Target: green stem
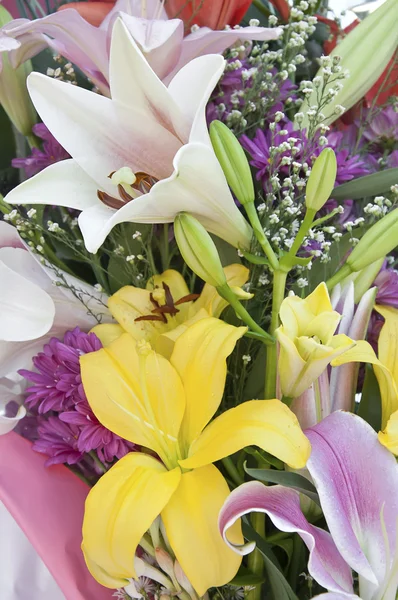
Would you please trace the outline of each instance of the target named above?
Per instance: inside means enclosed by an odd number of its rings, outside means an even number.
[[[103,473],[105,473],[107,470],[105,466],[102,462],[98,457],[95,451],[90,451],[89,454],[93,460],[94,462],[99,468],[102,472]]]
[[[271,267],[274,270],[278,269],[279,264],[277,257],[264,233],[264,231],[258,216],[254,203],[249,203],[245,205],[245,209],[250,222],[253,228],[255,236],[260,245],[268,259]]]
[[[286,396],[283,395],[281,401],[289,407],[290,407],[292,403],[294,398]]]
[[[270,333],[273,338],[279,323],[279,312],[281,304],[284,298],[287,275],[285,271],[278,270],[274,272],[272,307]],[[277,355],[277,347],[275,343],[273,346],[268,347],[267,350],[265,378],[264,395],[265,399],[275,398],[276,394]]]
[[[302,244],[306,235],[311,227],[316,211],[312,209],[307,209],[304,219],[302,222],[293,244],[290,249],[288,255],[290,257],[295,257]]]
[[[95,253],[92,258],[92,267],[93,271],[98,283],[101,285],[105,292],[110,293],[109,284],[105,273],[100,263],[100,257]]]
[[[335,286],[352,273],[350,266],[346,263],[331,278],[327,280],[326,284],[329,291],[331,291]]]
[[[166,271],[169,267],[170,260],[169,247],[169,226],[166,222],[163,227],[163,246],[161,249],[161,255],[162,265],[163,271]]]
[[[229,284],[224,284],[218,287],[217,291],[221,297],[223,297],[231,306],[244,323],[249,326],[251,330],[258,334],[262,336],[264,343],[269,344],[274,344],[274,339],[264,330],[255,322],[248,312],[240,302],[228,285]]]
[[[268,17],[271,13],[260,0],[253,0],[252,4],[257,10],[263,14]]]
[[[223,465],[233,481],[237,486],[241,485],[244,481],[244,480],[239,473],[234,463],[231,458],[232,457],[226,457],[222,459],[222,461]]]
[[[144,536],[141,539],[139,543],[139,544],[145,552],[149,555],[153,557],[155,557],[155,551],[152,545],[147,539],[144,534]]]
[[[248,557],[248,568],[253,573],[261,576],[264,568],[264,561],[260,551],[256,548]],[[253,513],[251,518],[253,527],[258,534],[263,538],[265,538],[265,513]],[[247,595],[247,600],[261,600],[261,590],[262,584],[257,584]]]
[[[28,135],[27,134],[26,139],[29,145],[30,149],[35,148],[41,148],[40,140],[32,133]]]

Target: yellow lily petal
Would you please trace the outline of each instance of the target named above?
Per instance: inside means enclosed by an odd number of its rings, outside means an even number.
[[[381,362],[391,373],[396,385],[398,385],[398,309],[390,307],[375,306],[376,310],[384,317],[385,322],[380,332],[378,343],[378,357]]]
[[[142,537],[169,501],[179,484],[182,472],[177,468],[168,472],[161,463],[154,458],[141,453],[130,453],[117,462],[108,472],[104,474],[90,492],[86,500],[83,528],[83,549],[89,570],[97,581],[106,587],[115,588],[127,585],[128,578],[136,578],[134,559],[136,549]]]
[[[351,362],[362,362],[374,365],[374,371],[378,381],[379,385],[382,402],[382,430],[386,427],[388,419],[398,408],[398,392],[396,384],[391,373],[381,362],[376,356],[374,350],[368,342],[359,339],[353,348],[332,361],[332,366],[339,366]]]
[[[139,317],[150,315],[154,307],[150,299],[150,291],[130,286],[125,286],[119,290],[108,299],[108,306],[112,315],[124,330],[129,333],[136,339],[147,339],[149,342],[155,334],[162,332],[165,328],[163,322],[149,320],[136,322],[135,319]]]
[[[190,291],[184,279],[180,273],[174,270],[170,269],[158,275],[155,275],[148,280],[146,288],[149,290],[153,290],[156,286],[161,288],[164,282],[169,288],[175,302],[181,298],[190,294]]]
[[[328,311],[330,312],[325,312],[318,315],[307,324],[304,330],[300,334],[304,336],[316,336],[321,340],[323,344],[329,344],[331,338],[336,330],[342,316],[336,311]]]
[[[208,425],[199,437],[191,446],[189,453],[189,458],[178,462],[184,468],[195,468],[212,463],[234,453],[247,446],[254,445],[259,447],[280,459],[291,467],[297,469],[304,467],[309,457],[311,448],[308,440],[302,431],[296,416],[285,404],[278,400],[251,400],[223,413]]]
[[[216,288],[206,283],[202,291],[202,292],[191,308],[191,315],[194,310],[196,312],[203,308],[208,312],[209,316],[219,317],[228,304],[228,302],[219,296]],[[239,288],[246,283],[249,277],[249,270],[241,264],[233,264],[224,268],[224,272],[229,286]]]
[[[248,328],[243,327],[235,327],[215,318],[207,318],[199,321],[190,327],[177,339],[170,361],[180,375],[184,387],[186,399],[186,407],[182,423],[180,438],[186,451],[192,441],[198,436],[217,410],[223,395],[227,370],[226,365],[226,359],[232,352],[238,339],[242,337]]]
[[[175,341],[192,325],[202,319],[210,317],[205,309],[200,309],[192,318],[188,319],[173,329],[158,336],[155,341],[155,350],[169,360],[174,349]]]
[[[305,301],[297,296],[289,296],[283,300],[280,310],[280,319],[285,332],[292,339],[302,334],[306,326],[314,317],[314,315]]]
[[[99,324],[91,330],[100,340],[103,346],[106,347],[110,345],[114,341],[120,337],[125,331],[120,325],[116,324]]]
[[[395,411],[391,416],[388,421],[384,431],[378,433],[378,438],[381,444],[382,444],[391,452],[396,455],[398,455],[398,411]]]
[[[314,315],[318,315],[325,312],[333,311],[328,291],[326,284],[323,282],[317,286],[317,287],[310,295],[305,298],[306,302],[309,306]]]
[[[280,346],[278,362],[278,370],[282,392],[286,397],[294,397],[294,390],[295,384],[304,368],[306,363],[300,355],[295,344],[285,332],[285,326],[281,326],[276,330],[275,334]]]
[[[178,488],[161,513],[169,541],[178,561],[199,597],[203,596],[210,587],[225,585],[234,577],[241,563],[241,557],[227,546],[223,540],[218,528],[218,515],[224,503],[230,492],[227,483],[216,467],[211,465],[183,474]],[[232,532],[234,543],[242,544],[243,539],[239,521]]]
[[[145,446],[155,451],[166,461],[166,457],[173,455],[185,404],[184,392],[180,378],[169,362],[160,355],[151,350],[148,344],[140,350],[138,343],[128,334],[124,334],[107,348],[82,356],[80,361],[83,385],[90,405],[94,413],[102,424],[115,433],[131,441]]]

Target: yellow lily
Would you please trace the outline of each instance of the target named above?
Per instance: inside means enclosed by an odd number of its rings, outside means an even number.
[[[361,362],[373,364],[375,374],[379,384],[382,404],[382,431],[378,435],[379,441],[394,453],[398,455],[398,310],[391,307],[376,306],[375,309],[384,317],[385,322],[381,330],[378,342],[378,358],[369,342],[363,341],[358,341],[356,347],[332,362],[332,366],[338,366],[350,362]]]
[[[219,512],[229,493],[228,484],[213,463],[251,444],[273,454],[294,468],[303,468],[309,456],[311,446],[303,433],[294,414],[279,400],[255,400],[246,402],[222,414],[209,424],[222,399],[226,376],[226,358],[233,350],[237,341],[246,331],[245,327],[236,328],[216,318],[205,318],[190,326],[176,341],[170,361],[154,351],[147,342],[134,340],[129,334],[124,334],[105,349],[81,357],[82,381],[92,410],[103,425],[121,436],[154,452],[160,458],[141,452],[130,453],[120,460],[101,478],[88,495],[83,526],[83,549],[88,567],[95,578],[106,587],[115,588],[125,586],[129,578],[135,578],[134,557],[141,539],[156,518],[161,515],[170,545],[183,570],[200,597],[210,587],[226,584],[236,573],[242,559],[223,542],[217,526]],[[239,523],[232,533],[234,543],[243,543]]]
[[[355,342],[344,334],[333,335],[342,316],[333,310],[325,283],[321,283],[311,294],[304,299],[294,296],[289,296],[283,300],[280,310],[280,317],[282,324],[275,332],[280,348],[278,363],[278,369],[282,394],[287,397],[296,398],[306,391],[321,374],[332,360],[356,344]]]
[[[207,317],[219,317],[228,304],[217,292],[215,287],[205,284],[200,295],[191,294],[185,281],[181,274],[174,270],[167,270],[161,274],[153,276],[147,283],[146,289],[136,288],[132,286],[124,286],[108,299],[108,308],[118,324],[102,324],[94,327],[92,331],[99,337],[105,347],[125,332],[130,333],[135,340],[145,339],[160,353],[168,358],[171,354],[175,341],[187,328],[190,324]],[[234,264],[224,268],[227,282],[242,299],[248,299],[253,297],[239,288],[248,280],[249,270],[241,264]]]

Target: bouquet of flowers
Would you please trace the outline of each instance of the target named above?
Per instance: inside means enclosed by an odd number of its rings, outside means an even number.
[[[268,600],[329,599],[396,600],[398,585],[398,341],[398,209],[397,0],[388,0],[344,31],[323,0],[125,0],[42,5],[38,0],[18,0],[16,20],[0,5],[1,98],[0,203],[0,499],[36,549],[67,600],[143,599],[148,600]]]

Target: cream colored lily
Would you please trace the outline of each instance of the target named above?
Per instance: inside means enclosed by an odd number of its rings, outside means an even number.
[[[275,332],[280,348],[278,363],[278,369],[282,394],[287,397],[296,398],[306,391],[321,374],[332,360],[355,345],[355,342],[344,334],[333,335],[339,323],[341,316],[338,312],[333,310],[325,283],[321,283],[307,298],[303,299],[296,296],[289,296],[283,300],[280,310],[280,317],[282,324]]]
[[[206,318],[190,326],[176,341],[170,361],[153,351],[146,340],[135,341],[129,334],[124,334],[105,349],[81,357],[82,381],[91,407],[100,422],[112,431],[154,452],[159,458],[142,452],[130,453],[119,461],[101,478],[88,495],[83,526],[83,547],[88,567],[95,578],[107,588],[125,587],[129,578],[135,578],[134,557],[141,538],[160,514],[170,545],[183,570],[199,596],[203,596],[209,587],[226,584],[236,573],[242,559],[223,542],[217,526],[219,512],[229,493],[228,485],[219,471],[212,463],[253,444],[273,454],[294,468],[303,468],[309,456],[310,446],[293,413],[279,400],[255,400],[246,402],[222,414],[209,424],[222,399],[226,376],[226,358],[233,350],[237,341],[246,331],[245,327],[236,328],[216,318]],[[239,522],[231,533],[234,543],[243,543]]]
[[[398,310],[391,307],[377,306],[375,308],[383,317],[385,321],[380,333],[378,344],[378,358],[369,342],[363,341],[358,341],[356,347],[332,362],[332,366],[338,366],[350,362],[362,362],[372,364],[379,384],[382,404],[382,430],[379,434],[379,441],[393,453],[398,455]]]
[[[147,340],[154,348],[158,352],[167,358],[171,355],[175,341],[190,325],[199,320],[208,317],[219,317],[229,303],[219,296],[215,287],[205,284],[199,297],[191,293],[184,279],[180,273],[174,270],[168,270],[160,275],[156,275],[149,280],[145,289],[125,286],[108,299],[108,308],[118,324],[105,324],[94,327],[92,331],[99,337],[105,347],[125,332],[130,333],[135,340]],[[253,296],[240,289],[247,282],[249,275],[249,270],[241,264],[233,264],[224,269],[228,285],[243,299],[248,299]]]

